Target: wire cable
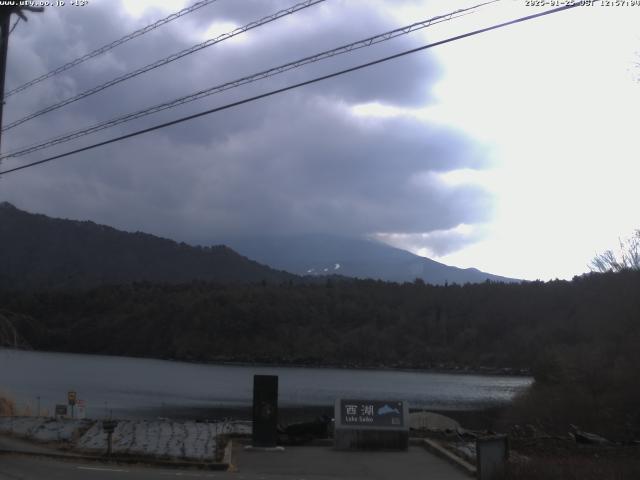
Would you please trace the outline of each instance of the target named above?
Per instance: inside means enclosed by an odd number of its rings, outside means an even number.
[[[234,102],[180,118],[97,143],[6,170],[0,171],[0,175],[10,173],[43,164],[49,162],[137,136],[225,110],[288,91],[336,77],[409,55],[421,51],[501,28],[573,8],[581,6],[579,3],[575,3],[501,23],[455,36],[382,58],[308,80]]]
[[[13,33],[13,32],[17,26],[21,19],[19,16],[9,31],[9,34]]]
[[[73,97],[68,98],[6,125],[1,131],[6,131],[35,118],[97,93],[110,87],[131,79],[142,74],[162,66],[233,37],[252,29],[256,28],[279,19],[283,17],[325,1],[326,0],[305,0],[305,1],[235,29],[231,32],[225,33],[176,53],[121,76],[85,91]]]
[[[39,83],[74,67],[90,59],[100,55],[129,41],[158,28],[159,27],[217,1],[218,0],[202,0],[192,5],[170,15],[120,38],[93,51],[56,68],[55,69],[9,91],[5,95],[5,99],[17,93],[25,90]]]
[[[20,157],[36,151],[63,143],[152,114],[172,108],[244,85],[274,76],[305,65],[330,58],[379,43],[443,22],[464,16],[479,7],[494,3],[500,0],[493,0],[449,13],[418,22],[329,50],[325,51],[263,71],[218,85],[169,101],[135,112],[131,113],[53,138],[41,143],[37,143],[2,155],[0,159]]]

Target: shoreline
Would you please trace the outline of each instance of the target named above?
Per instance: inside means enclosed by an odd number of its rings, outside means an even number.
[[[513,369],[509,367],[481,367],[477,368],[463,367],[421,367],[399,366],[369,366],[337,364],[311,364],[289,363],[277,363],[221,361],[222,362],[207,362],[203,364],[250,367],[250,366],[261,367],[295,368],[337,369],[344,370],[366,370],[408,372],[447,374],[472,375],[497,376],[528,377],[532,376],[530,371],[525,369]],[[196,364],[201,364],[203,363],[197,361],[179,360],[171,359],[170,361],[175,361]]]
[[[320,364],[310,363],[292,363],[252,361],[237,361],[225,360],[213,361],[180,359],[168,357],[164,358],[102,353],[92,353],[72,351],[44,350],[31,350],[18,348],[0,347],[0,351],[22,351],[61,354],[69,354],[152,360],[198,365],[241,367],[276,368],[317,369],[325,369],[348,370],[407,372],[460,375],[494,376],[507,377],[533,377],[530,369],[520,369],[508,367],[454,367],[444,367],[438,366],[432,367],[388,366],[381,365],[373,366],[324,363]]]
[[[137,415],[122,417],[131,420],[147,420],[151,421],[161,419],[176,421],[217,422],[231,421],[250,422],[253,416],[252,405],[233,407],[216,406],[208,407],[155,407],[129,410],[129,414],[137,411]],[[493,430],[498,422],[510,405],[494,405],[466,410],[435,408],[410,408],[410,413],[419,412],[428,412],[441,414],[457,421],[465,428],[473,430]],[[278,406],[277,424],[284,425],[315,420],[323,415],[334,419],[334,405],[305,405],[303,406]],[[118,416],[114,412],[114,417]]]
[[[120,416],[117,411],[113,413],[113,418],[118,421],[149,422],[163,421],[182,422],[211,423],[238,422],[252,422],[252,406],[225,407],[213,406],[211,407],[177,407],[169,408],[155,407],[130,410],[124,410]],[[465,410],[450,410],[439,408],[434,409],[410,408],[410,413],[419,412],[429,412],[443,415],[459,422],[463,428],[474,430],[492,430],[509,406],[507,405]],[[285,426],[289,424],[312,421],[324,415],[330,418],[334,418],[334,406],[326,405],[322,406],[312,405],[305,406],[290,406],[278,407],[277,421],[279,425]],[[41,418],[53,419],[53,417],[36,417],[32,415],[4,415],[0,418],[29,419]],[[97,422],[103,420],[106,416],[95,415],[84,419],[75,419],[67,418],[66,420]],[[129,415],[136,411],[138,415]]]

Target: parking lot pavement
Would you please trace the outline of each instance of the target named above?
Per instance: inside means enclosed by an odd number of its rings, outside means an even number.
[[[286,447],[283,451],[245,451],[244,446],[234,441],[231,460],[232,468],[230,472],[200,470],[192,468],[162,468],[147,466],[79,460],[75,458],[54,459],[29,455],[0,454],[0,480],[53,480],[57,479],[80,480],[92,479],[109,480],[123,479],[134,480],[148,480],[171,477],[190,478],[212,478],[242,480],[360,480],[369,479],[378,480],[395,479],[466,480],[470,478],[449,464],[418,446],[411,446],[407,452],[353,452],[335,451],[329,446]]]
[[[377,480],[397,479],[410,480],[414,479],[447,480],[469,480],[470,477],[458,470],[452,465],[428,452],[421,446],[412,446],[405,452],[337,451],[330,447],[310,446],[287,447],[282,451],[246,450],[242,444],[234,443],[231,462],[237,472],[238,477],[255,478],[273,479],[354,480],[372,479]]]

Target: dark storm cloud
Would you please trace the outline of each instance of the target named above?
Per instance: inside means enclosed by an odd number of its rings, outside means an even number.
[[[430,89],[441,74],[433,58],[425,53],[240,107],[42,167],[8,176],[0,181],[1,196],[23,208],[71,218],[87,218],[131,230],[145,230],[175,238],[206,243],[209,238],[232,234],[328,232],[359,234],[382,232],[416,233],[450,229],[460,224],[486,220],[492,202],[487,193],[477,188],[444,186],[429,174],[462,168],[482,168],[486,163],[484,151],[459,132],[406,117],[372,119],[355,116],[348,107],[359,103],[374,102],[402,106],[422,106],[431,101]],[[396,27],[366,2],[330,2],[250,32],[246,41],[225,42],[11,130],[7,142],[14,147],[100,121]],[[219,1],[196,14],[175,22],[8,100],[6,122],[198,42],[195,35],[213,22],[230,22],[240,25],[294,2]],[[12,36],[8,89],[141,26],[111,2],[96,2],[88,9],[57,9],[20,26]],[[216,96],[103,133],[99,139],[256,94],[415,46],[419,40],[407,37]]]
[[[247,45],[227,42],[208,48],[160,69],[131,80],[64,108],[77,114],[104,119],[225,82],[387,30],[393,26],[373,10],[356,10],[352,3],[340,10],[341,16],[323,14],[319,20],[313,8],[249,32]],[[191,31],[191,21],[199,15],[186,17],[114,50],[112,54],[89,62],[30,91],[28,102],[9,102],[7,119],[19,118],[33,111],[85,90],[90,87],[189,47],[196,41],[186,37],[184,31]],[[368,71],[351,74],[349,80],[337,79],[312,87],[307,87],[308,91],[331,95],[348,102],[364,102],[382,100],[389,103],[408,105],[427,100],[430,85],[438,74],[437,65],[427,56],[418,61],[404,60],[398,61],[399,69],[375,67]],[[33,39],[27,46],[27,51],[34,52],[44,45],[41,55],[47,65],[40,67],[38,73],[43,73],[90,49],[89,45],[77,46],[76,38],[91,38],[91,30],[96,30],[102,21],[105,29],[113,30],[113,39],[132,30],[131,20],[105,22],[112,10],[100,11],[96,7],[78,19],[78,9],[71,10],[76,15],[69,20],[74,27],[64,30],[62,10],[51,10],[51,14],[58,17],[53,20],[59,40],[47,43]],[[276,88],[348,67],[412,46],[415,42],[406,37],[291,72],[267,82],[246,87],[230,98],[263,92],[265,85]],[[21,71],[9,76],[9,84],[18,84],[36,75]],[[246,20],[227,15],[223,19],[243,24]],[[73,45],[73,49],[52,48],[50,44]],[[211,102],[222,103],[225,96],[217,95]],[[219,6],[242,3],[220,1]],[[59,112],[44,115],[45,121]]]

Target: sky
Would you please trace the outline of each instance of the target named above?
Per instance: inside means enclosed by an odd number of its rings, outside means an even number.
[[[594,6],[577,8],[429,49],[389,62],[47,164],[0,177],[0,198],[26,210],[63,218],[88,219],[130,231],[143,231],[195,244],[207,244],[223,236],[327,233],[373,237],[445,263],[523,279],[569,278],[587,271],[590,259],[639,227],[637,180],[640,176],[635,133],[640,102],[640,6]],[[446,0],[329,0],[240,35],[4,132],[2,141],[5,152],[360,39],[478,3]],[[296,3],[292,0],[220,0],[7,99],[4,112],[4,125],[106,81]],[[158,0],[91,0],[84,6],[52,7],[17,24],[10,38],[6,85],[7,91],[193,2]],[[24,157],[2,161],[2,170],[182,116],[208,109],[513,18],[542,11],[518,0],[503,0],[477,9],[474,13],[402,37],[231,90]]]

